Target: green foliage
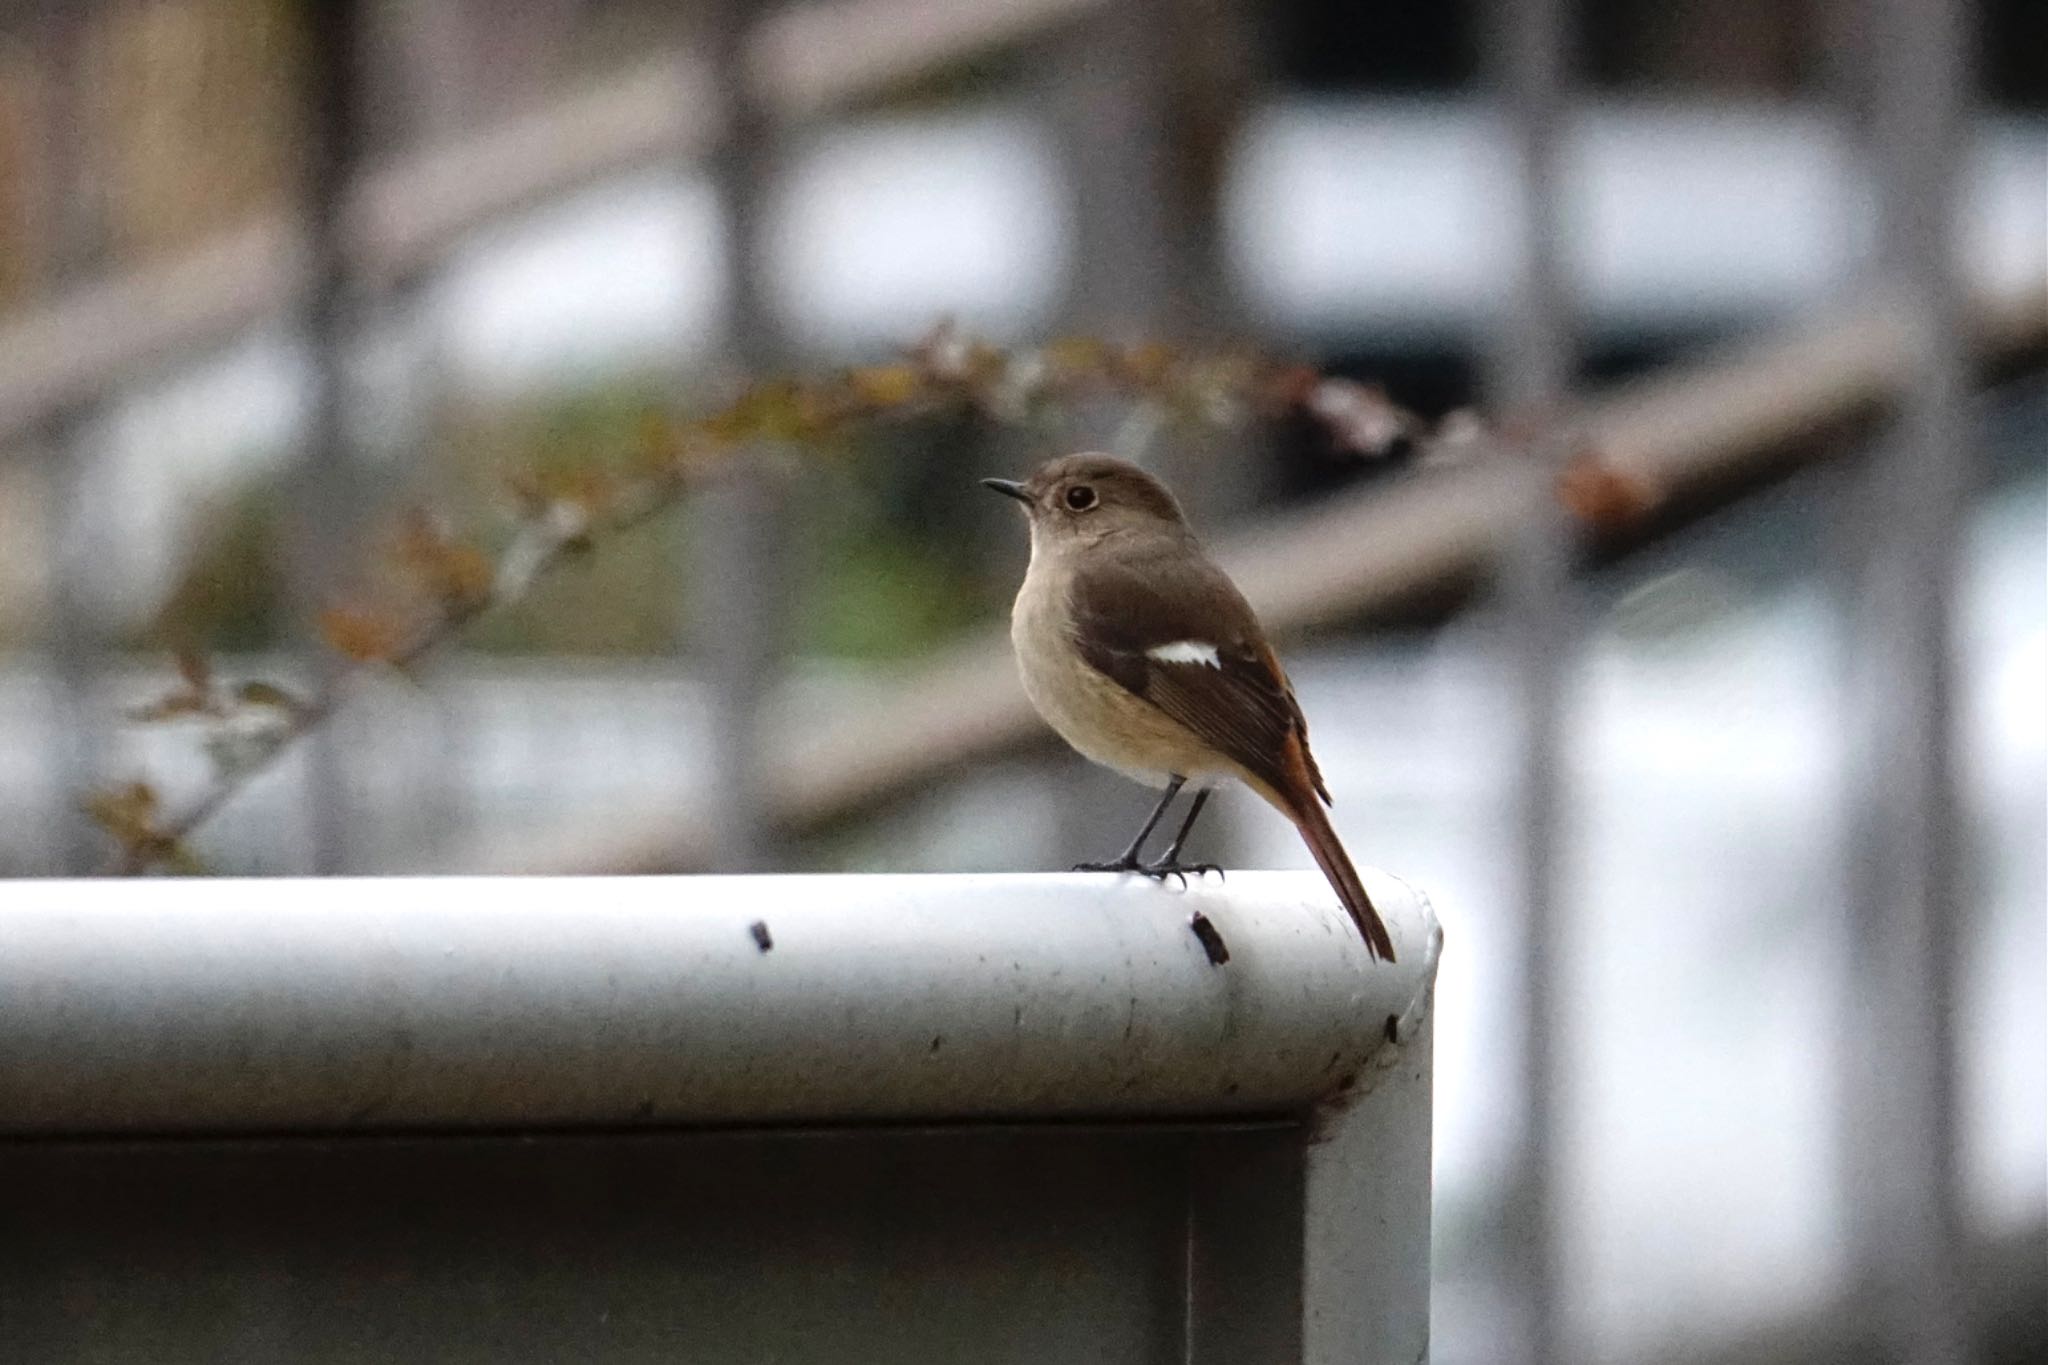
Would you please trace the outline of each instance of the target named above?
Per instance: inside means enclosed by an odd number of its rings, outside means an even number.
[[[280,640],[284,618],[284,568],[278,553],[283,500],[277,476],[265,476],[224,499],[200,519],[201,530],[168,595],[132,647],[172,650],[200,640],[222,653],[256,651],[274,646]]]
[[[975,618],[973,598],[959,591],[960,579],[929,546],[876,539],[852,548],[834,573],[818,578],[813,595],[820,607],[809,615],[819,626],[807,641],[817,653],[855,658],[894,658],[923,651],[949,637]]]
[[[974,413],[948,413],[865,432],[850,441],[843,456],[806,474],[797,519],[806,548],[794,571],[793,648],[802,655],[860,661],[898,660],[926,653],[982,621],[1007,597],[1007,591],[989,592],[987,548],[979,533],[988,523],[985,495],[969,472],[977,467],[973,456],[995,435],[989,421]]]

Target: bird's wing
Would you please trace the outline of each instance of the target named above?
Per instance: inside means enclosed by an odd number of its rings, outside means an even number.
[[[1307,747],[1306,724],[1283,669],[1262,634],[1253,611],[1223,573],[1199,554],[1182,551],[1158,558],[1122,556],[1082,565],[1071,581],[1069,605],[1077,647],[1088,664],[1134,694],[1155,705],[1279,793],[1294,795],[1306,783],[1327,803],[1330,798]]]

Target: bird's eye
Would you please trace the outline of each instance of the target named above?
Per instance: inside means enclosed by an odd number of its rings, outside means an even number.
[[[1091,487],[1084,485],[1077,485],[1068,489],[1065,495],[1066,506],[1076,511],[1084,511],[1096,505],[1097,495]]]

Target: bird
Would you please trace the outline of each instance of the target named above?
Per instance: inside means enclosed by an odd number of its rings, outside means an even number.
[[[1024,480],[984,479],[981,485],[1022,503],[1030,526],[1030,561],[1011,612],[1011,640],[1024,690],[1039,715],[1082,756],[1165,793],[1128,847],[1112,861],[1077,864],[1076,870],[1187,877],[1221,869],[1180,862],[1185,842],[1215,783],[1235,777],[1293,823],[1375,959],[1395,960],[1395,946],[1324,810],[1332,799],[1309,748],[1307,724],[1286,674],[1244,596],[1204,551],[1170,490],[1149,472],[1109,454],[1084,452],[1049,460]],[[1161,859],[1144,862],[1142,849],[1184,786],[1196,785],[1182,823]]]

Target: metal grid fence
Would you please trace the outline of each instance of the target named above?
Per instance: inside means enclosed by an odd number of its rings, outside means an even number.
[[[293,593],[299,620],[360,543],[351,357],[380,291],[415,285],[471,231],[638,161],[714,153],[724,197],[735,355],[758,368],[789,356],[763,300],[762,202],[788,122],[903,76],[1036,31],[1063,31],[1086,63],[1094,40],[1124,61],[1144,59],[1130,19],[1084,3],[928,7],[901,0],[845,0],[760,14],[737,2],[721,6],[713,58],[617,85],[601,103],[434,150],[372,176],[362,154],[361,4],[310,5],[305,197],[295,227],[272,223],[169,270],[94,281],[89,260],[60,261],[57,303],[0,335],[0,435],[48,450],[52,552],[44,639],[59,704],[44,737],[52,789],[80,790],[99,767],[107,660],[95,653],[78,599],[75,478],[98,401],[189,348],[276,315],[300,318],[316,361],[303,453],[293,472]],[[1959,528],[1971,471],[1961,407],[1969,380],[1954,252],[1959,152],[1970,114],[1970,8],[1959,0],[1864,0],[1850,8],[1875,100],[1869,136],[1879,171],[1880,274],[1864,286],[1902,303],[1910,365],[1897,409],[1854,479],[1863,554],[1853,576],[1852,705],[1844,719],[1859,767],[1843,798],[1856,830],[1848,871],[1851,955],[1843,971],[1840,1168],[1857,1214],[1847,1235],[1884,1359],[1925,1365],[1970,1359],[1957,1189],[1956,971],[1969,917],[1955,793],[1953,643]],[[1573,799],[1562,778],[1576,608],[1566,528],[1542,496],[1498,553],[1503,597],[1514,606],[1505,652],[1519,681],[1519,976],[1514,1115],[1520,1156],[1500,1211],[1510,1321],[1501,1323],[1503,1360],[1576,1361],[1557,1229],[1571,1202],[1559,1181],[1558,951],[1575,933],[1560,851],[1569,834]],[[1487,76],[1512,130],[1518,270],[1489,346],[1489,388],[1503,407],[1551,418],[1566,412],[1577,364],[1561,251],[1560,159],[1574,92],[1564,0],[1493,0],[1484,26]],[[774,615],[772,584],[776,511],[758,498],[722,517],[709,562],[691,562],[699,627],[728,644],[710,652],[718,764],[730,803],[711,844],[715,862],[736,868],[765,862],[771,833],[760,790],[760,700],[782,664],[752,623]],[[1164,224],[1143,178],[1075,174],[1095,198],[1085,208],[1137,263],[1202,259],[1173,236],[1215,237],[1215,224]],[[348,747],[320,738],[306,772],[310,870],[351,867]],[[85,873],[99,864],[92,831],[70,818],[52,835],[53,865]],[[78,6],[53,5],[28,22],[53,58],[75,52]],[[50,183],[75,186],[87,173],[61,116],[46,151]],[[1164,136],[1164,107],[1125,111],[1150,136]],[[1177,5],[1132,6],[1151,23],[1173,23]],[[1173,93],[1157,79],[1130,83],[1162,102]],[[82,78],[60,66],[59,90]]]

